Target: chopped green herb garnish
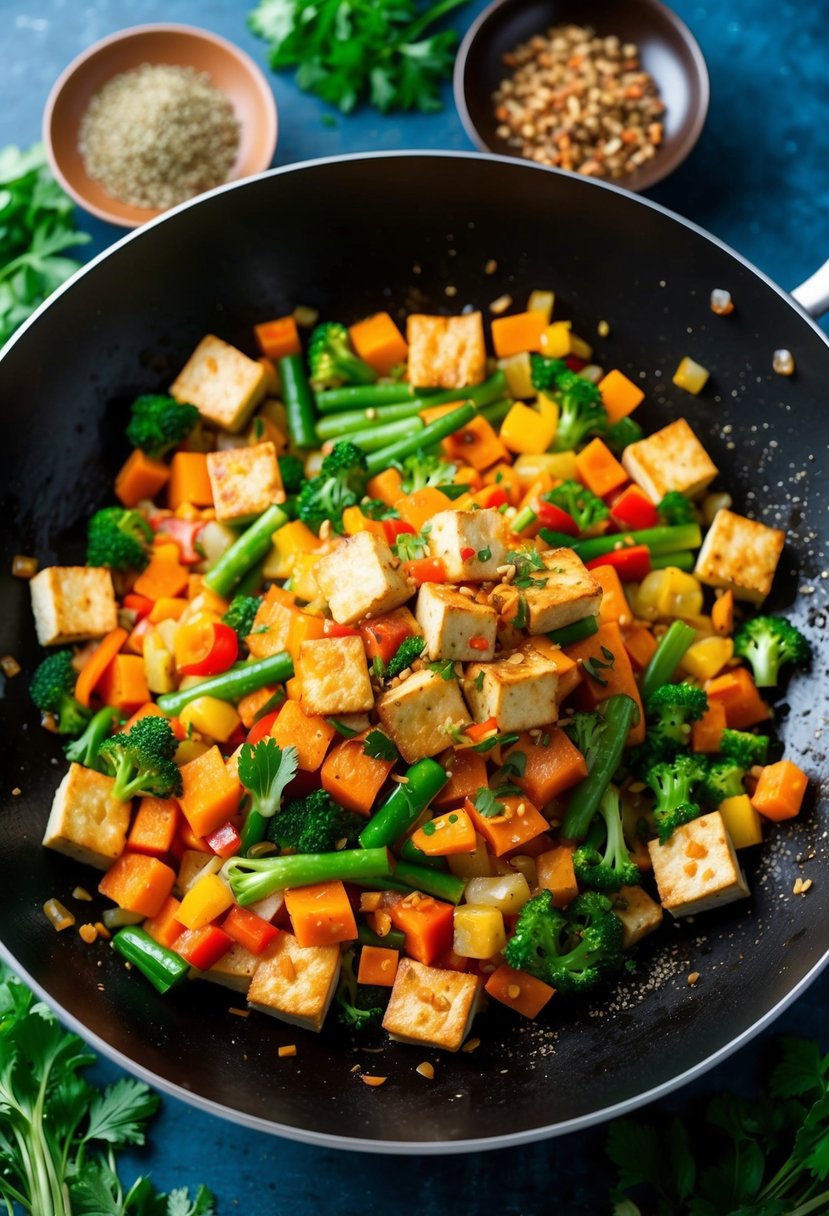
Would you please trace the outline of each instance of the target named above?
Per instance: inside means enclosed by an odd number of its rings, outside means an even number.
[[[428,669],[441,676],[443,680],[448,681],[453,679],[457,679],[457,674],[454,661],[450,659],[438,660],[428,664]]]
[[[615,654],[603,645],[601,651],[603,659],[593,656],[583,662],[583,668],[587,675],[601,685],[606,687],[609,681],[601,675],[601,670],[613,670],[615,663]]]
[[[341,736],[346,739],[355,737],[359,732],[346,725],[339,720],[333,717],[329,717],[325,719],[337,732]]]
[[[366,736],[363,747],[363,753],[371,758],[386,761],[395,761],[400,757],[397,748],[392,740],[381,729],[372,729]]]
[[[482,562],[488,562],[492,557],[492,551],[490,547],[486,547],[477,552],[477,559]]]

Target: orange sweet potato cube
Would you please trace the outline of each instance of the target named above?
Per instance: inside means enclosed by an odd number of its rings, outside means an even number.
[[[218,746],[214,746],[181,768],[183,792],[178,800],[190,828],[196,837],[206,837],[237,812],[242,793],[241,784],[229,775]]]

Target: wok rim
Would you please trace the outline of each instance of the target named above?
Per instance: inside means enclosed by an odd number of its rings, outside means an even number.
[[[110,1045],[63,1008],[17,961],[0,939],[0,956],[59,1017],[62,1022],[104,1057],[161,1092],[216,1117],[247,1128],[315,1147],[367,1153],[435,1156],[510,1148],[557,1137],[605,1123],[664,1097],[700,1077],[742,1048],[769,1026],[804,993],[829,964],[829,943],[821,957],[785,996],[727,1044],[669,1080],[612,1105],[566,1120],[501,1135],[445,1141],[378,1140],[312,1131],[244,1112],[203,1096],[166,1079]],[[664,216],[716,246],[758,277],[807,323],[829,349],[829,336],[821,329],[812,315],[782,287],[727,243],[705,229],[656,202],[606,181],[574,178],[572,174],[493,153],[431,149],[408,149],[396,151],[373,151],[319,158],[278,167],[223,185],[174,207],[117,239],[78,270],[31,315],[0,350],[0,362],[65,292],[128,242],[139,239],[144,232],[205,201],[263,180],[318,167],[367,160],[413,158],[474,160],[510,166],[512,172],[554,174],[567,179],[583,181],[588,189],[604,190]]]

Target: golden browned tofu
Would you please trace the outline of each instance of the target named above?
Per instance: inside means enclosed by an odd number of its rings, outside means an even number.
[[[413,590],[401,572],[400,563],[384,540],[373,533],[362,531],[352,536],[320,559],[316,569],[316,580],[322,594],[328,602],[334,620],[341,624],[350,624],[370,615],[375,616],[388,612],[402,604],[411,597]]]
[[[514,583],[503,584],[492,591],[491,602],[498,612],[510,619],[514,616],[514,601],[520,594],[526,603],[528,632],[535,635],[550,632],[599,613],[602,596],[602,588],[574,551],[568,548],[544,551],[541,556],[545,569],[531,569],[528,574],[532,581],[529,586],[516,587]]]
[[[338,981],[341,955],[339,945],[300,947],[294,935],[283,931],[276,940],[261,957],[248,990],[248,1002],[252,1008],[294,1025],[317,1032],[321,1029]]]
[[[268,441],[255,445],[207,453],[207,466],[217,518],[220,522],[246,522],[258,516],[272,504],[284,502],[285,497],[274,444]]]
[[[302,642],[300,649],[298,673],[301,679],[301,706],[306,713],[314,715],[337,715],[366,712],[374,707],[374,699],[362,637],[333,637]]]
[[[449,659],[456,661],[488,660],[493,657],[496,637],[497,615],[493,608],[479,603],[444,584],[424,583],[419,590],[416,608],[416,617],[426,642],[425,653],[429,659]]]
[[[558,716],[556,699],[559,679],[556,663],[537,649],[531,642],[526,642],[518,649],[489,663],[471,663],[465,669],[463,689],[466,700],[475,721],[480,723],[495,718],[501,731],[508,732],[528,730],[555,722]]]
[[[691,498],[699,497],[718,474],[717,468],[685,419],[680,418],[660,430],[626,447],[621,458],[623,466],[630,476],[656,504],[670,491],[679,491]]]
[[[382,1025],[393,1038],[415,1045],[431,1046],[453,1052],[458,1051],[469,1031],[476,1010],[479,987],[477,976],[428,966],[404,957],[400,962]]]
[[[44,568],[29,581],[30,592],[37,637],[41,646],[60,645],[102,637],[116,628],[118,621],[116,604],[111,574],[108,568],[87,566],[75,567],[53,567]]]
[[[485,376],[486,354],[482,316],[479,311],[458,316],[444,317],[412,313],[407,319],[408,365],[409,382],[416,387],[460,388],[481,383]]]
[[[132,804],[112,797],[114,779],[73,762],[56,791],[43,839],[44,845],[73,859],[105,871],[124,851]]]
[[[769,593],[785,541],[785,532],[722,508],[717,512],[700,548],[694,572],[702,582],[712,587],[730,589],[736,598],[759,605]]]
[[[384,693],[377,702],[377,711],[381,722],[391,736],[404,759],[410,764],[420,759],[434,755],[447,748],[449,728],[461,726],[469,719],[456,679],[443,679],[441,675],[426,668],[415,673]]]
[[[676,918],[695,914],[749,896],[749,890],[721,814],[717,811],[691,821],[677,828],[664,846],[657,840],[650,841],[648,846],[662,906]]]
[[[238,432],[243,428],[254,408],[264,397],[267,386],[267,378],[264,366],[214,335],[207,335],[199,344],[170,388],[170,395],[180,402],[194,404],[205,420],[227,431]]]
[[[613,903],[613,911],[623,925],[623,948],[628,949],[644,937],[658,929],[663,921],[663,908],[639,886],[625,886],[611,896]]]
[[[196,971],[196,976],[210,981],[243,994],[247,993],[253,976],[260,962],[260,958],[238,943],[235,944],[211,967],[205,971]]]

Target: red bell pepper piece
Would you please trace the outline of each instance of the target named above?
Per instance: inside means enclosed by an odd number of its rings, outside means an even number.
[[[270,735],[273,726],[279,714],[279,708],[264,715],[257,721],[253,725],[247,735],[246,742],[253,745]]]
[[[465,732],[469,739],[476,743],[481,741],[493,732],[497,732],[498,728],[497,718],[493,717],[482,723],[469,725]]]
[[[240,832],[232,822],[228,821],[205,838],[211,849],[219,856],[225,858],[235,855],[239,850],[241,842]]]
[[[575,355],[569,355],[565,357],[564,362],[569,369],[574,372],[579,372],[587,365],[585,360]]]
[[[179,561],[186,566],[196,564],[204,560],[204,555],[198,551],[196,546],[199,533],[204,526],[204,520],[185,520],[173,516],[162,519],[155,530],[169,537],[179,547]]]
[[[467,561],[475,556],[476,550],[472,547],[467,546],[460,549],[460,556],[463,561]]]
[[[279,931],[276,927],[249,909],[235,906],[229,910],[222,925],[223,930],[238,943],[255,955],[261,954],[278,935]]]
[[[327,619],[324,622],[324,636],[338,638],[360,636],[360,630],[340,623]]]
[[[238,657],[238,636],[233,628],[222,622],[211,622],[209,629],[205,631],[205,652],[198,660],[184,665],[180,669],[182,675],[210,676],[219,674],[231,667]]]
[[[401,534],[407,534],[416,535],[416,529],[409,523],[401,519],[392,518],[382,520],[382,522],[388,543],[392,545]]]
[[[612,566],[617,572],[621,581],[641,581],[651,570],[650,553],[646,545],[639,545],[628,548],[616,550],[587,562],[586,567],[589,571],[603,565]]]
[[[623,491],[611,506],[611,518],[621,531],[632,531],[651,528],[659,525],[659,515],[656,507],[639,487],[632,485]]]
[[[489,647],[489,643],[486,637],[482,635],[474,635],[469,640],[469,647],[475,650],[486,651]]]
[[[402,568],[405,577],[412,578],[418,585],[428,582],[441,583],[447,581],[447,574],[444,564],[440,559],[432,558],[420,558],[404,562]]]
[[[478,493],[477,498],[485,508],[496,508],[506,504],[509,502],[507,494],[503,487],[494,483],[493,485],[486,487]]]
[[[132,592],[125,595],[123,601],[124,608],[136,614],[136,621],[140,621],[148,615],[152,609],[154,601],[148,597]]]
[[[542,526],[575,538],[579,537],[579,528],[577,523],[569,513],[556,505],[541,498],[538,503],[537,510],[538,519]]]
[[[379,657],[385,664],[389,662],[405,639],[411,635],[411,629],[403,617],[393,614],[386,617],[379,617],[362,623],[359,628],[369,661]]]
[[[190,965],[201,971],[209,970],[233,945],[233,940],[229,934],[214,925],[208,925],[200,929],[187,931],[176,940],[175,949]]]

